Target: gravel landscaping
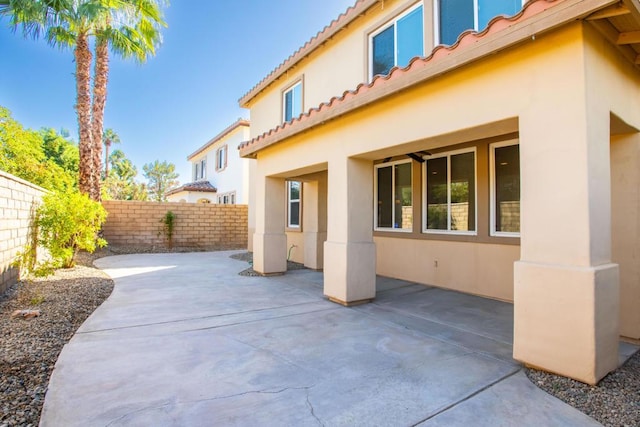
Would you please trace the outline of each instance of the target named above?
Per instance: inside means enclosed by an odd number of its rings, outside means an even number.
[[[50,376],[57,358],[64,345],[84,321],[110,294],[113,288],[113,281],[99,270],[91,267],[93,260],[102,256],[129,253],[152,252],[133,248],[124,249],[112,248],[92,255],[82,254],[76,267],[66,270],[60,270],[53,276],[25,281],[16,285],[0,297],[0,393],[0,427],[19,426],[37,426]],[[578,409],[607,426],[640,426],[640,353],[636,353],[624,366],[608,376],[597,386],[590,386],[559,376],[531,369],[526,370],[528,376],[534,384]],[[39,316],[27,319],[21,316],[11,316],[18,310],[31,310],[39,312]],[[233,258],[251,262],[251,254],[243,253]],[[289,269],[302,268],[300,264],[291,264]]]
[[[540,388],[578,409],[606,426],[620,426],[631,427],[640,426],[640,352],[636,352],[622,367],[607,376],[596,386],[591,386],[560,376],[532,369],[527,369],[527,375],[532,382]]]
[[[59,353],[85,319],[111,294],[114,282],[102,272],[94,268],[79,265],[71,269],[60,270],[48,278],[39,278],[21,282],[9,289],[0,299],[0,427],[17,426],[37,426],[49,380]],[[39,312],[39,316],[27,319],[11,315],[17,310],[31,310]]]

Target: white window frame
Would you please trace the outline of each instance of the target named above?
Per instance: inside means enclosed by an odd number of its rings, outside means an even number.
[[[426,28],[424,20],[424,2],[421,0],[400,14],[385,23],[369,34],[368,41],[368,69],[369,81],[373,80],[373,39],[378,35],[392,26],[394,27],[394,66],[397,66],[398,61],[397,56],[398,56],[397,41],[397,22],[421,6],[423,7],[423,49],[422,56],[426,55],[425,54],[424,33]]]
[[[206,179],[206,157],[204,157],[200,162],[200,178],[202,179]]]
[[[227,164],[228,160],[228,147],[225,143],[225,145],[221,146],[216,150],[216,154],[215,167],[216,171],[221,171],[225,169],[226,169]],[[221,159],[221,155],[223,156]]]
[[[439,5],[441,0],[433,0],[434,16],[434,26],[433,24],[435,46],[441,44],[440,39],[440,22]],[[478,0],[473,0],[474,6],[474,27],[470,30],[479,31],[478,24],[479,26],[478,5]],[[521,8],[525,5],[528,0],[521,0]]]
[[[478,233],[478,169],[477,165],[478,159],[476,146],[462,149],[444,152],[428,156],[424,156],[425,161],[422,165],[422,229],[423,233],[430,234],[460,235],[467,235],[476,236]],[[474,153],[474,178],[475,186],[474,190],[475,210],[475,230],[471,231],[451,230],[451,156],[468,153]],[[427,194],[427,161],[443,157],[447,157],[447,210],[448,214],[447,223],[447,230],[427,229],[427,211],[428,207]]]
[[[300,86],[300,103],[301,101],[300,109],[300,113],[297,115],[293,115],[291,121],[300,115],[304,110],[304,94],[303,79],[299,79],[287,87],[282,91],[282,122],[287,124],[286,117],[286,97],[287,93],[292,92],[296,87]],[[294,99],[293,95],[291,99]]]
[[[399,164],[404,164],[408,163],[411,164],[411,178],[412,200],[412,208],[415,202],[415,189],[413,173],[413,168],[412,159],[400,160],[378,164],[374,165],[374,221],[373,226],[375,231],[395,232],[402,233],[413,233],[413,226],[415,218],[412,219],[412,225],[411,229],[407,229],[390,227],[377,227],[378,221],[378,169],[386,167],[393,167]],[[395,174],[392,172],[392,184],[393,200],[395,200]],[[392,210],[392,215],[395,215],[395,210]],[[393,218],[391,222],[395,223],[395,218]]]
[[[495,237],[504,237],[519,238],[521,234],[520,232],[508,232],[496,231],[496,214],[495,205],[496,201],[495,180],[495,149],[510,146],[519,145],[519,140],[516,139],[493,143],[489,145],[490,155],[490,168],[489,172],[490,178],[490,236]]]
[[[286,197],[287,203],[287,228],[294,229],[301,229],[302,219],[302,197],[303,183],[300,181],[291,180],[286,182],[286,189],[287,193]],[[291,206],[292,202],[298,202],[298,224],[291,224]],[[295,182],[300,184],[299,193],[299,199],[291,199],[291,184]]]

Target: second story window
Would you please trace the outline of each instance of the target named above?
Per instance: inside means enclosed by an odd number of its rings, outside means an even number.
[[[418,4],[379,29],[370,36],[370,78],[376,75],[387,75],[393,66],[405,67],[413,57],[424,55],[424,39],[423,8],[422,4]]]
[[[205,158],[200,161],[200,179],[205,179],[206,177],[206,158]]]
[[[288,122],[297,117],[302,113],[302,81],[299,81],[292,86],[283,93],[283,121]]]
[[[216,151],[216,171],[219,171],[225,169],[227,165],[227,145],[225,145],[221,147]]]
[[[438,20],[437,24],[438,32],[437,36],[440,44],[451,45],[455,44],[460,34],[465,31],[470,29],[480,31],[487,27],[488,23],[495,17],[499,15],[513,16],[522,8],[523,0],[439,0],[436,2],[438,9],[437,14]]]
[[[194,181],[196,181],[207,178],[206,177],[206,158],[203,159],[194,163]]]

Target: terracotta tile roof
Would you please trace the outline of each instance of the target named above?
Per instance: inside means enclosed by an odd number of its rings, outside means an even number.
[[[250,127],[250,121],[245,119],[239,118],[238,120],[226,128],[221,132],[198,149],[187,157],[188,162],[189,161],[196,156],[200,154],[207,149],[217,142],[239,127],[243,126]]]
[[[241,107],[245,107],[251,100],[288,70],[307,56],[314,50],[323,44],[357,18],[367,11],[370,7],[383,0],[357,0],[354,5],[350,7],[319,32],[285,60],[263,79],[242,97],[238,101]]]
[[[175,194],[181,192],[197,192],[216,193],[217,189],[208,181],[198,181],[196,182],[188,183],[181,186],[168,192],[165,194],[170,195]]]
[[[572,21],[583,18],[597,9],[610,5],[616,1],[598,0],[593,1],[575,0],[531,0],[525,4],[520,12],[511,17],[499,16],[491,20],[486,28],[480,32],[469,30],[460,35],[455,44],[450,46],[440,45],[434,48],[428,57],[415,57],[405,68],[393,67],[386,76],[375,76],[370,83],[361,83],[353,90],[346,91],[340,96],[336,96],[314,108],[310,109],[291,121],[280,125],[238,146],[242,157],[254,157],[257,151],[303,131],[402,90],[511,46]]]

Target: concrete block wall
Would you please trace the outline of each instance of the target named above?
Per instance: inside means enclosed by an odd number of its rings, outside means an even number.
[[[2,273],[0,279],[0,294],[4,293],[9,287],[18,281],[20,276],[18,268],[12,266],[17,254],[24,249],[28,239],[32,219],[35,209],[47,190],[0,170],[0,261],[2,265]]]
[[[115,246],[130,246],[138,248],[155,248],[167,246],[162,221],[167,211],[172,211],[175,217],[174,221],[173,244],[174,249],[214,250],[247,249],[248,205],[199,204],[189,203],[168,203],[129,201],[104,201],[103,205],[108,213],[107,221],[103,227],[103,235],[109,244]]]

